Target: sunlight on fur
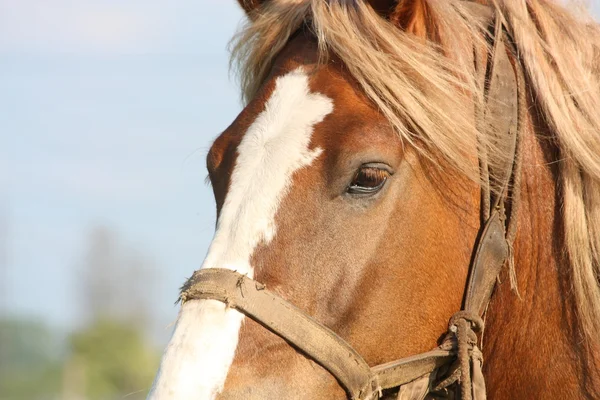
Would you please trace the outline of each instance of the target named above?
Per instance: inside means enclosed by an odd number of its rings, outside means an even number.
[[[475,148],[477,140],[491,147],[491,126],[479,131],[475,125],[474,108],[483,103],[482,88],[478,86],[472,55],[474,42],[483,43],[482,28],[460,1],[421,1],[426,28],[407,24],[404,31],[398,28],[403,15],[392,15],[392,22],[384,19],[361,0],[274,0],[254,11],[248,23],[233,40],[232,65],[237,66],[246,103],[254,97],[270,71],[275,59],[294,32],[301,28],[310,30],[316,37],[323,62],[332,52],[344,62],[348,70],[406,143],[419,149],[423,155],[435,160],[440,155],[471,178],[478,179]],[[597,24],[571,14],[561,6],[545,0],[499,0],[491,2],[501,12],[513,31],[520,60],[525,68],[530,91],[552,132],[551,140],[560,148],[560,170],[562,205],[564,218],[566,253],[571,265],[573,287],[584,332],[589,339],[597,340],[600,327],[600,99],[598,72],[600,49],[600,30]],[[499,160],[504,156],[498,149],[492,157]]]

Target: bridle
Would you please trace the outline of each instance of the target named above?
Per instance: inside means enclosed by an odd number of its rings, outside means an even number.
[[[307,314],[251,278],[228,269],[210,268],[196,271],[182,288],[180,299],[184,302],[195,299],[210,299],[219,301],[243,313],[283,339],[330,372],[353,400],[368,400],[381,397],[382,390],[403,386],[423,377],[441,375],[442,379],[436,383],[431,380],[424,390],[448,397],[452,392],[449,388],[455,383],[459,383],[461,400],[485,399],[485,385],[481,368],[483,362],[477,334],[483,330],[484,322],[483,318],[500,272],[509,258],[516,231],[516,217],[519,205],[518,196],[521,159],[519,142],[526,109],[523,72],[516,62],[514,66],[508,56],[515,53],[507,28],[499,11],[475,4],[469,4],[488,26],[490,49],[483,57],[476,56],[476,60],[485,59],[484,64],[475,66],[483,81],[484,108],[476,107],[475,115],[478,128],[484,129],[483,124],[491,124],[497,132],[494,145],[512,157],[490,163],[486,145],[480,142],[478,147],[480,170],[482,176],[481,205],[482,222],[465,292],[462,310],[452,316],[445,338],[439,346],[430,351],[372,367],[342,338]]]
[[[307,314],[251,278],[231,270],[218,268],[209,268],[196,271],[182,288],[180,298],[182,302],[198,299],[210,299],[219,301],[241,312],[282,338],[333,375],[352,400],[369,400],[380,397],[383,390],[405,386],[422,378],[429,379],[423,390],[423,394],[431,392],[442,397],[450,397],[454,395],[453,384],[457,383],[460,388],[460,398],[464,400],[485,399],[485,385],[481,368],[483,363],[478,334],[483,330],[485,313],[501,269],[511,257],[512,246],[516,232],[516,217],[518,213],[521,157],[520,144],[526,106],[523,72],[517,63],[510,60],[516,53],[502,17],[497,10],[471,3],[470,6],[488,28],[490,49],[484,55],[476,53],[476,68],[483,83],[484,105],[475,108],[477,128],[484,129],[483,124],[493,124],[495,134],[493,144],[511,157],[490,162],[486,145],[480,142],[478,147],[480,170],[482,179],[481,200],[482,223],[469,272],[462,309],[451,317],[448,330],[442,343],[433,350],[372,367],[342,338]],[[477,61],[486,60],[480,66]]]

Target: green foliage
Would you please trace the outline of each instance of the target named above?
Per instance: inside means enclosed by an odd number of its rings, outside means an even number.
[[[61,379],[60,345],[47,327],[38,322],[6,318],[0,320],[0,400],[41,400],[57,398],[60,391]]]
[[[129,399],[144,399],[150,387],[159,362],[159,354],[145,340],[139,329],[133,325],[105,318],[98,320],[86,329],[71,336],[70,340],[72,351],[70,362],[81,369],[82,380],[81,384],[85,397],[91,400],[100,400],[121,398],[125,396]]]
[[[153,309],[146,301],[152,275],[143,257],[120,244],[114,233],[104,228],[97,228],[91,232],[89,245],[82,263],[81,274],[77,287],[81,292],[81,300],[73,305],[83,305],[80,316],[91,322],[71,334],[53,332],[41,323],[17,318],[0,318],[0,400],[110,400],[123,399],[130,400],[145,399],[158,366],[160,355],[148,341],[146,336]],[[124,284],[135,281],[137,285]]]
[[[160,355],[146,340],[142,330],[139,326],[128,321],[106,318],[99,318],[90,325],[81,330],[70,335],[66,346],[56,339],[56,335],[41,323],[14,319],[0,319],[0,400],[49,400],[64,399],[108,400],[121,399],[134,400],[145,399],[158,366]]]

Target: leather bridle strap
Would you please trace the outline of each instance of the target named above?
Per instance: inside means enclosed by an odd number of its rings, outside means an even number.
[[[190,299],[211,299],[221,301],[231,308],[238,310],[289,342],[325,368],[357,399],[364,390],[370,390],[364,386],[371,381],[370,368],[361,356],[348,344],[332,331],[293,305],[267,289],[264,285],[236,272],[225,269],[204,269],[196,272],[191,279],[189,287],[182,292],[182,301]]]
[[[201,299],[220,301],[228,307],[241,312],[291,344],[332,374],[353,400],[364,400],[371,399],[382,390],[397,387],[413,381],[420,377],[431,373],[440,367],[449,364],[456,355],[456,343],[449,338],[439,347],[427,352],[372,367],[344,340],[334,332],[270,290],[266,289],[265,285],[235,271],[218,268],[209,268],[196,271],[183,287],[180,298],[182,302]],[[499,245],[506,242],[504,238],[504,229],[497,213],[493,213],[484,230],[477,253],[474,272],[469,281],[469,308],[481,308],[489,299],[497,275],[507,257],[507,247]],[[485,264],[485,268],[477,267],[478,263]]]
[[[441,366],[450,362],[455,352],[438,348],[421,354],[371,368],[351,346],[334,332],[270,290],[266,289],[264,285],[237,272],[218,268],[197,270],[182,289],[181,302],[193,299],[208,299],[220,301],[230,308],[236,309],[287,341],[326,369],[336,378],[352,399],[370,399],[381,390],[398,386],[416,379],[435,370]]]
[[[485,109],[478,113],[478,123],[493,124],[497,129],[494,146],[504,150],[511,156],[503,160],[488,160],[487,148],[481,147],[479,157],[485,159],[483,175],[498,178],[483,187],[484,221],[470,269],[462,310],[451,317],[448,335],[440,346],[428,352],[372,367],[340,336],[258,282],[237,272],[226,269],[214,268],[197,270],[181,289],[181,302],[198,299],[217,300],[244,314],[279,336],[330,372],[338,381],[352,400],[370,400],[380,395],[382,390],[400,386],[432,373],[456,359],[450,370],[450,375],[430,390],[443,389],[457,381],[461,384],[461,400],[485,399],[485,387],[481,370],[481,353],[477,347],[477,332],[483,328],[482,320],[498,276],[508,257],[513,237],[505,231],[507,218],[504,203],[508,199],[509,183],[519,171],[520,154],[518,148],[518,140],[523,122],[521,116],[525,106],[523,98],[524,86],[522,72],[518,66],[513,67],[508,57],[504,39],[507,35],[500,16],[496,15],[494,21],[490,22],[492,51],[488,56],[484,79],[485,83]],[[513,225],[518,194],[513,187],[509,226]],[[492,16],[488,8],[472,4],[487,22]]]

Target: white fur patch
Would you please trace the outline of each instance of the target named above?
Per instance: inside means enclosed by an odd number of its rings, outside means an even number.
[[[254,272],[250,260],[256,246],[260,243],[268,244],[276,234],[275,215],[282,200],[289,190],[294,171],[310,164],[323,150],[319,148],[310,151],[309,147],[314,125],[320,122],[333,111],[333,103],[329,98],[317,93],[310,93],[307,76],[300,68],[277,79],[275,89],[261,113],[247,131],[237,149],[238,155],[229,190],[217,224],[217,229],[202,268],[228,268],[252,277]],[[222,389],[237,346],[239,330],[244,316],[235,310],[225,308],[225,304],[212,300],[187,301],[182,307],[174,333],[162,359],[161,365],[148,399],[157,400],[175,399],[180,400],[202,400],[213,399]]]

